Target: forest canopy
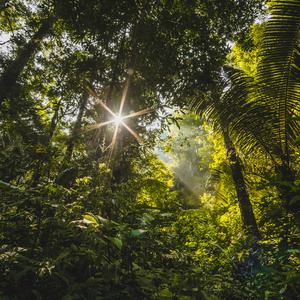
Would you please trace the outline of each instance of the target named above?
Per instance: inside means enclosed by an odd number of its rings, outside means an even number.
[[[0,0],[0,300],[37,299],[77,299],[98,300],[103,299],[244,300],[300,300],[300,159],[299,155],[300,135],[300,1],[226,0],[36,0]]]

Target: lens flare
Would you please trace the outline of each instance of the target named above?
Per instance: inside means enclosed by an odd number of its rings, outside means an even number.
[[[89,94],[99,101],[100,105],[111,114],[113,118],[112,120],[96,124],[85,128],[80,132],[83,133],[112,123],[116,125],[114,133],[111,144],[106,148],[110,148],[109,155],[109,162],[112,157],[117,137],[117,135],[120,131],[120,125],[124,126],[135,138],[139,143],[144,143],[143,139],[126,124],[122,120],[133,117],[138,116],[152,112],[156,110],[156,104],[152,107],[136,112],[132,112],[128,115],[124,116],[121,116],[126,98],[133,74],[134,73],[132,69],[128,70],[128,75],[123,91],[118,114],[115,114],[100,98],[96,93],[92,87],[86,86],[86,90],[90,93]]]
[[[119,115],[116,115],[115,119],[112,121],[117,125],[119,125],[122,121],[123,119],[124,118]]]

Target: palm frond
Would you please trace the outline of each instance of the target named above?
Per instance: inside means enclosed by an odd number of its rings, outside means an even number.
[[[225,80],[209,95],[204,95],[193,102],[191,107],[197,114],[204,114],[213,120],[220,127],[228,128],[231,136],[237,141],[241,149],[257,153],[264,152],[269,154],[275,164],[290,164],[290,155],[295,146],[295,140],[300,134],[299,118],[300,114],[300,45],[299,41],[300,19],[300,0],[289,0],[285,1],[271,1],[271,16],[266,26],[263,36],[263,43],[260,55],[261,56],[255,81],[238,70],[233,71],[230,77]]]
[[[299,116],[300,108],[300,91],[299,93],[300,81],[299,33],[300,25],[300,0],[289,0],[287,1],[275,1],[271,2],[271,17],[267,24],[263,37],[263,44],[261,52],[261,60],[258,67],[257,80],[258,88],[255,95],[255,102],[269,112],[265,119],[273,127],[271,141],[277,145],[273,147],[284,160],[289,160],[289,155],[294,143],[295,138],[299,135],[299,124],[293,116]]]
[[[205,114],[208,118],[213,120],[216,127],[220,129],[224,128],[228,128],[230,132],[230,136],[239,144],[240,148],[246,151],[259,153],[263,151],[270,154],[270,150],[266,141],[271,135],[266,133],[271,131],[269,124],[264,121],[264,117],[268,114],[267,110],[257,106],[255,102],[250,101],[252,93],[256,88],[252,78],[248,77],[242,70],[231,70],[229,75],[224,77],[220,82],[216,89],[209,95],[203,95],[192,102],[190,108],[197,114]]]

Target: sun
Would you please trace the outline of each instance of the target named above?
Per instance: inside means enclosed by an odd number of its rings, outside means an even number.
[[[116,125],[119,125],[122,121],[123,119],[124,118],[119,115],[116,115],[113,121]]]
[[[128,75],[125,86],[123,90],[120,106],[118,114],[113,112],[100,98],[92,88],[88,86],[85,87],[89,94],[96,99],[98,99],[100,105],[107,111],[112,115],[112,119],[108,121],[104,121],[104,122],[93,125],[86,128],[81,132],[87,132],[101,127],[110,124],[114,123],[116,125],[112,141],[108,148],[110,148],[109,155],[109,161],[111,160],[119,129],[120,124],[130,132],[140,144],[144,143],[144,140],[125,123],[124,120],[130,118],[137,116],[143,115],[155,111],[157,108],[157,103],[153,106],[142,110],[137,112],[130,113],[129,115],[121,116],[123,109],[126,97],[133,73],[133,70],[129,70]]]

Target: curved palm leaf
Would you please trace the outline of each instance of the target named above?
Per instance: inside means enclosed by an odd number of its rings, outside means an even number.
[[[289,0],[287,1],[272,1],[271,6],[271,17],[267,24],[263,37],[263,45],[261,51],[261,57],[255,82],[246,77],[242,72],[235,72],[231,79],[230,89],[222,96],[223,100],[218,102],[218,109],[211,113],[211,117],[218,118],[227,124],[231,134],[239,144],[242,149],[253,152],[262,150],[268,154],[277,166],[284,165],[289,167],[291,163],[290,155],[295,147],[295,140],[300,134],[300,126],[299,122],[300,108],[300,53],[299,40],[300,18],[300,0]],[[211,103],[208,107],[213,106],[216,110],[216,105]]]
[[[257,80],[257,89],[254,95],[257,106],[268,113],[264,118],[265,122],[269,124],[272,129],[271,143],[270,147],[276,156],[280,157],[282,163],[290,164],[290,152],[293,150],[295,138],[300,134],[300,129],[299,124],[295,117],[299,117],[300,107],[300,75],[299,31],[300,27],[300,0],[289,0],[287,1],[273,1],[271,4],[271,18],[268,22],[263,37],[263,44],[261,54],[261,61],[258,67]]]
[[[253,79],[247,76],[240,70],[230,70],[230,77],[225,76],[220,80],[218,85],[214,91],[212,91],[210,95],[203,95],[192,102],[190,108],[197,114],[205,114],[208,118],[213,120],[215,125],[219,129],[228,128],[230,132],[230,136],[234,138],[239,144],[240,148],[248,152],[252,152],[255,151],[260,153],[262,149],[270,155],[270,150],[267,146],[265,138],[271,136],[264,133],[271,132],[263,118],[267,115],[268,112],[257,106],[255,102],[249,100],[249,95],[251,95],[255,89]],[[261,130],[264,127],[263,134]]]

